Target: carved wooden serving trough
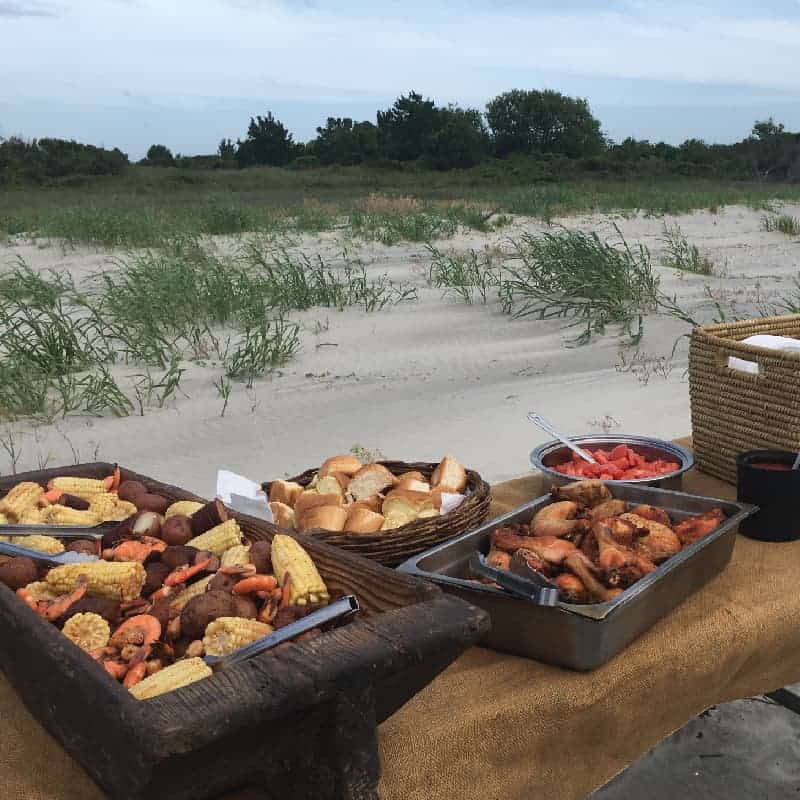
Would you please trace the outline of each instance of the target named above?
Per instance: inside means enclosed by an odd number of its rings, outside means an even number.
[[[358,597],[362,611],[353,623],[276,653],[267,652],[202,681],[147,701],[138,701],[51,625],[43,621],[5,586],[0,585],[0,666],[32,713],[112,798],[210,798],[244,787],[256,789],[259,798],[342,798],[356,800],[377,798],[376,786],[380,770],[375,726],[401,706],[489,629],[485,613],[435,588],[309,538],[297,536],[312,557],[334,597],[351,592]],[[0,478],[0,496],[22,479],[44,483],[59,474],[102,478],[114,469],[109,463],[93,463]],[[150,490],[172,500],[200,499],[190,493],[123,469],[122,480],[141,480]],[[234,513],[247,539],[272,539],[271,531],[258,519]]]

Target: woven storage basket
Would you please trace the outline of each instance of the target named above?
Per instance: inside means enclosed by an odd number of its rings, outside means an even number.
[[[800,338],[800,314],[710,326],[696,329],[692,334],[689,357],[689,376],[694,450],[698,466],[701,470],[731,483],[737,480],[736,457],[743,452],[759,449],[775,449],[795,452],[800,451],[800,353],[783,353],[742,344],[740,340],[756,334],[778,335],[791,338]],[[729,368],[728,360],[731,356],[759,364],[759,374],[751,374]]]
[[[467,476],[466,498],[455,510],[443,516],[418,520],[402,527],[376,534],[359,534],[321,530],[313,530],[306,533],[327,543],[372,559],[384,565],[394,567],[411,557],[447,540],[478,526],[488,515],[491,500],[490,487],[476,471],[466,470]],[[396,476],[411,471],[419,471],[429,480],[438,463],[409,463],[396,461],[379,462]],[[314,468],[288,480],[305,486],[309,484],[318,470]],[[261,485],[268,494],[271,483],[267,482]]]

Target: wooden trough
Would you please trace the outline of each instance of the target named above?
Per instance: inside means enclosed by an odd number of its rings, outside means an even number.
[[[31,712],[112,798],[172,798],[213,798],[234,789],[253,788],[259,798],[373,800],[380,771],[376,725],[394,712],[488,630],[488,618],[482,611],[425,584],[308,537],[297,536],[312,557],[334,597],[353,592],[363,608],[353,623],[274,653],[267,652],[191,685],[148,701],[138,701],[53,627],[0,584],[0,666]],[[106,477],[115,466],[108,463],[91,463],[0,478],[0,496],[22,479],[44,483],[58,475]],[[138,480],[170,500],[199,499],[196,495],[122,468],[122,480]],[[234,514],[248,540],[272,539],[271,530],[256,518]]]

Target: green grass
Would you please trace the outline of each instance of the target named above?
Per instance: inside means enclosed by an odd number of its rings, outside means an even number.
[[[779,232],[791,236],[795,236],[800,235],[800,219],[786,214],[777,215],[777,213],[762,217],[762,229],[768,232]]]
[[[714,274],[714,263],[707,257],[702,255],[697,246],[689,243],[677,224],[671,227],[665,223],[663,228],[662,241],[665,252],[664,260],[666,265],[672,268],[700,275],[709,276]]]
[[[630,248],[618,230],[620,242],[603,241],[597,234],[567,229],[535,236],[527,233],[514,243],[516,259],[507,263],[499,290],[504,310],[517,318],[533,316],[539,319],[564,319],[569,328],[578,328],[579,332],[572,342],[580,345],[606,333],[609,327],[614,327],[633,342],[638,342],[643,334],[645,314],[657,309],[659,280],[652,269],[650,255],[645,246]]]
[[[487,303],[491,289],[499,287],[501,282],[501,269],[495,265],[493,255],[488,249],[481,253],[471,249],[466,253],[445,253],[428,244],[428,251],[432,259],[428,279],[432,286],[444,289],[444,296],[455,296],[468,305],[472,305],[477,294],[483,304]]]
[[[300,326],[288,318],[289,312],[320,307],[342,310],[354,306],[371,313],[418,296],[414,287],[389,280],[388,276],[368,277],[364,265],[344,252],[338,260],[314,259],[276,247],[267,237],[252,237],[233,256],[223,256],[191,235],[164,240],[162,248],[137,251],[115,259],[78,288],[63,274],[37,275],[21,260],[0,276],[0,420],[33,417],[51,419],[73,413],[122,415],[162,407],[178,393],[186,359],[223,368],[227,379],[252,382],[290,360],[300,347]],[[115,365],[137,365],[146,369],[129,377],[131,386],[123,390],[109,370]]]
[[[774,202],[800,202],[800,186],[674,178],[638,180],[604,179],[573,179],[559,183],[535,182],[536,170],[506,162],[447,172],[383,169],[360,166],[300,170],[257,168],[239,171],[211,170],[206,171],[133,167],[121,176],[88,178],[79,186],[9,188],[0,194],[0,235],[34,234],[60,239],[68,245],[87,243],[95,247],[136,248],[158,246],[166,238],[182,235],[262,233],[313,233],[341,229],[355,236],[384,242],[419,241],[450,237],[459,226],[480,231],[490,230],[508,214],[530,215],[546,220],[577,213],[614,212],[660,215],[739,204],[759,209],[775,207]],[[368,200],[376,196],[392,199],[413,197],[417,202],[376,208]]]

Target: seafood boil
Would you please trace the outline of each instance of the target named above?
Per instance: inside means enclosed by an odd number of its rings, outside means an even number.
[[[493,530],[487,562],[496,569],[509,570],[514,554],[555,584],[563,601],[576,604],[595,603],[611,600],[687,546],[716,529],[726,518],[721,509],[715,508],[701,515],[674,522],[665,510],[651,505],[636,505],[614,498],[608,486],[600,480],[590,480],[551,489],[553,502],[541,509],[528,524],[510,525]]]
[[[100,560],[44,567],[30,557],[0,557],[0,580],[41,617],[52,624],[140,700],[156,696],[212,675],[202,656],[224,656],[327,605],[331,596],[311,557],[293,537],[277,534],[272,541],[248,542],[221,502],[171,502],[135,481],[120,481],[119,469],[106,479],[56,478],[45,488],[29,481],[15,485],[0,501],[0,533],[4,524],[52,524],[52,535],[5,536],[1,539],[53,556],[68,550],[100,556]],[[93,525],[109,521],[119,521],[99,542],[88,539],[69,540],[66,545],[58,539],[58,525]],[[293,643],[321,634],[321,629],[315,628],[292,639]]]

